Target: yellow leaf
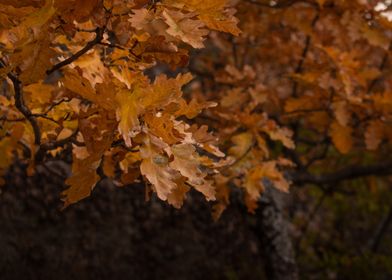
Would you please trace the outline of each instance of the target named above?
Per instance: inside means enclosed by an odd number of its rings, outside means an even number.
[[[366,129],[365,136],[365,140],[366,146],[368,150],[376,150],[379,146],[383,138],[384,134],[384,125],[381,121],[377,120],[372,120],[374,121],[370,121]]]
[[[339,123],[335,121],[331,125],[330,130],[330,134],[333,142],[338,151],[342,153],[342,154],[346,154],[351,151],[353,144],[352,133],[352,129],[353,128],[340,125]]]
[[[203,42],[205,38],[203,37],[208,34],[208,30],[205,29],[205,25],[199,20],[195,19],[191,19],[195,16],[192,14],[185,14],[179,11],[174,11],[164,10],[162,14],[166,22],[169,27],[166,31],[169,35],[179,39],[195,48],[203,48],[204,46]]]
[[[201,171],[200,167],[200,163],[197,158],[196,150],[194,146],[190,144],[179,144],[169,147],[175,159],[168,165],[172,168],[179,171],[181,175],[187,178],[189,183],[197,190],[205,195],[207,200],[215,200],[215,190],[210,181],[205,180],[206,174]]]
[[[215,30],[230,33],[235,36],[238,36],[241,32],[241,30],[237,27],[238,21],[231,13],[228,15],[224,17],[226,18],[217,18],[212,16],[206,15],[200,15],[200,19],[205,23],[207,27]]]
[[[43,83],[44,82],[40,81],[37,83],[31,84],[27,86],[24,87],[24,91],[26,92],[25,96],[29,94],[29,99],[35,104],[42,105],[46,104],[50,102],[52,97],[52,92],[54,88],[52,85]]]
[[[144,8],[142,9],[132,9],[133,15],[132,14],[128,22],[131,22],[131,26],[138,30],[148,30],[148,26],[154,19],[154,17],[152,13],[148,10]]]
[[[268,125],[262,129],[269,135],[272,140],[277,140],[281,141],[284,146],[290,149],[294,149],[295,145],[292,139],[291,138],[293,133],[290,129],[286,128],[285,127],[281,128],[275,125],[271,126],[271,127]]]
[[[70,22],[74,22],[74,21],[79,23],[87,21],[90,18],[94,16],[93,13],[97,5],[103,1],[96,0],[82,0],[84,1],[76,0],[56,0],[55,4],[61,14],[62,19]]]
[[[253,200],[258,200],[260,196],[260,195],[264,190],[265,188],[262,182],[262,179],[264,175],[264,171],[262,166],[256,166],[247,172],[244,185],[247,193]]]
[[[262,180],[267,179],[271,181],[275,188],[286,193],[289,189],[289,184],[282,174],[277,168],[277,161],[267,161],[269,162],[264,162],[256,166],[249,171],[246,176],[244,185],[247,193],[252,200],[258,200],[261,194],[265,188]]]
[[[96,98],[96,94],[94,88],[93,88],[88,80],[80,75],[76,70],[68,70],[64,72],[64,76],[62,79],[62,81],[65,87],[71,91],[90,101],[94,101]]]
[[[195,118],[201,111],[207,108],[215,107],[218,104],[214,102],[203,101],[205,102],[200,102],[195,99],[192,99],[188,105],[184,99],[180,103],[180,109],[175,113],[177,116],[184,115],[189,119]]]
[[[286,112],[291,113],[298,111],[300,113],[305,113],[310,110],[316,109],[315,105],[318,106],[311,97],[307,96],[300,96],[302,97],[295,98],[291,98],[287,99],[285,103],[285,107],[284,107]]]
[[[348,107],[348,105],[346,101],[337,101],[339,102],[334,102],[332,105],[332,107],[334,111],[335,117],[338,123],[343,126],[347,126],[350,120],[351,115],[350,114],[347,107]]]
[[[13,125],[11,131],[11,139],[13,144],[17,144],[18,141],[23,137],[25,129],[25,124],[21,123],[17,123]]]
[[[229,1],[225,0],[216,0],[212,1],[196,0],[165,0],[162,2],[166,5],[169,5],[179,9],[184,9],[193,12],[197,13],[199,18],[204,22],[208,28],[224,32],[230,33],[236,36],[241,32],[237,25],[238,21],[233,15],[235,11],[234,9],[226,9],[225,7]]]
[[[246,206],[249,213],[254,214],[255,214],[255,212],[258,207],[258,201],[257,199],[253,199],[248,193],[245,193],[244,200]]]
[[[216,195],[217,201],[213,206],[213,211],[212,216],[215,221],[219,219],[223,212],[229,204],[230,202],[230,190],[228,186],[229,180],[230,179],[220,174],[218,174],[214,176],[214,184],[216,187]]]
[[[234,146],[230,147],[228,153],[233,156],[237,158],[240,158],[244,156],[249,150],[253,144],[254,142],[254,138],[252,134],[253,133],[246,132],[239,134],[238,134],[232,137],[231,140],[234,144]]]
[[[89,196],[91,192],[100,178],[96,171],[106,150],[110,148],[113,141],[113,123],[104,120],[107,118],[102,112],[100,114],[91,116],[93,117],[80,120],[79,129],[83,136],[86,147],[73,148],[73,152],[72,175],[66,180],[66,184],[71,186],[63,192],[64,207],[77,202]]]
[[[148,109],[152,109],[157,110],[173,102],[179,102],[182,94],[181,88],[186,84],[192,80],[192,75],[188,73],[184,75],[180,74],[174,79],[169,79],[164,75],[159,75],[151,86],[150,88],[145,89],[145,92],[143,96],[143,106]]]
[[[162,200],[167,200],[169,194],[173,192],[173,190],[177,188],[177,184],[175,182],[179,177],[179,173],[168,166],[168,158],[162,153],[162,149],[167,145],[157,138],[151,135],[144,136],[144,142],[140,149],[142,160],[140,167],[141,174],[145,176],[152,185],[158,196]]]
[[[0,140],[0,154],[2,155],[0,158],[0,168],[8,168],[10,164],[11,165],[13,157],[12,146],[12,140],[8,137],[7,137]]]
[[[102,90],[105,89],[104,84],[97,88],[99,89],[98,94],[92,86],[89,80],[85,78],[74,69],[67,69],[64,73],[64,77],[61,79],[65,87],[71,91],[75,93],[81,97],[92,102],[106,110],[113,110],[114,108],[112,101],[114,97],[113,89],[108,89],[108,87],[106,91]]]
[[[0,31],[0,43],[4,45],[7,49],[11,49],[20,47],[33,41],[34,37],[40,32],[33,32],[50,20],[56,11],[53,5],[55,0],[46,0],[44,6],[40,9],[28,15],[19,25],[12,28],[8,30],[4,30]]]
[[[318,3],[320,7],[323,7],[324,3],[328,0],[317,0]]]
[[[170,194],[169,192],[167,199],[168,203],[178,209],[182,207],[183,204],[186,197],[186,193],[190,190],[190,187],[185,184],[185,178],[181,177],[176,181],[177,186]]]
[[[69,188],[62,192],[64,203],[64,208],[85,198],[90,196],[91,192],[100,178],[99,177],[96,172],[96,170],[99,165],[100,161],[90,161],[90,157],[76,164],[74,163],[72,176],[66,180],[66,184],[70,186]]]
[[[104,65],[102,61],[100,56],[99,51],[95,50],[92,52],[84,55],[75,61],[74,64],[79,67],[83,70],[82,75],[84,78],[88,79],[93,88],[96,84],[100,84],[106,82],[110,79],[109,75],[109,71]]]
[[[144,110],[141,104],[141,95],[139,89],[137,89],[132,92],[125,90],[120,90],[116,95],[116,101],[118,105],[118,108],[116,112],[117,120],[119,120],[118,129],[121,134],[122,135],[126,145],[130,147],[132,146],[131,138],[140,132],[140,128],[138,116]]]
[[[384,50],[388,50],[390,43],[388,36],[386,36],[386,32],[373,26],[371,28],[369,24],[363,24],[361,30],[363,33],[363,37],[367,39],[370,44],[376,46],[383,48]]]
[[[65,128],[63,128],[60,132],[57,137],[57,141],[65,139],[69,137],[74,133],[71,129]]]
[[[25,84],[29,84],[34,83],[41,79],[45,77],[46,70],[50,68],[52,64],[50,60],[55,56],[55,51],[51,49],[49,40],[39,40],[39,42],[24,47],[22,53],[25,52],[23,62],[20,66],[22,72],[20,76],[20,80]]]
[[[106,153],[105,154],[103,160],[102,169],[105,175],[109,177],[110,178],[114,178],[116,174],[116,166],[117,162],[114,159],[114,157],[112,153],[108,152]]]
[[[144,118],[145,123],[146,123],[150,130],[150,132],[158,137],[160,137],[168,144],[173,144],[178,143],[181,138],[178,132],[174,129],[174,125],[171,114],[146,114]]]

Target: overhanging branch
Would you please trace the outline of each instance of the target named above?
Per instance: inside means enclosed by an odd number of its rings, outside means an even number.
[[[312,184],[321,185],[330,184],[334,184],[342,181],[375,175],[376,176],[383,176],[392,175],[392,160],[384,162],[365,166],[353,165],[346,167],[332,173],[320,174],[321,175],[312,174],[305,172],[292,173],[292,179],[293,183],[297,185]]]

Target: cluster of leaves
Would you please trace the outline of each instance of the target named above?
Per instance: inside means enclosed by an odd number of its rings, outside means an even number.
[[[0,99],[1,109],[0,173],[4,174],[15,158],[28,162],[31,174],[37,163],[44,162],[65,151],[73,154],[72,176],[65,181],[71,187],[64,192],[65,206],[89,196],[100,177],[110,177],[119,187],[146,178],[146,187],[175,207],[181,206],[188,191],[193,187],[209,200],[216,200],[215,213],[218,217],[229,202],[230,185],[244,189],[246,205],[253,212],[267,182],[286,192],[290,185],[284,170],[295,167],[295,174],[290,177],[295,183],[330,183],[351,177],[353,172],[338,172],[336,176],[311,176],[310,172],[339,164],[343,154],[352,163],[364,163],[364,159],[380,160],[392,140],[391,120],[392,116],[391,73],[388,69],[388,54],[391,48],[391,22],[374,6],[385,1],[310,0],[263,1],[259,0],[232,1],[170,0],[155,1],[139,0],[97,0],[79,1],[49,0],[43,1],[2,1],[0,19],[0,77],[3,81]],[[207,35],[211,38],[205,52],[189,62],[191,50],[204,48]],[[165,64],[175,75],[171,78],[158,73]],[[186,90],[192,98],[184,98],[182,88],[187,85]],[[194,80],[188,70],[198,76]]]
[[[295,184],[313,183],[325,187],[344,180],[368,175],[389,174],[392,166],[387,156],[391,141],[391,73],[388,58],[392,41],[391,23],[385,15],[386,4],[382,1],[279,1],[275,2],[250,0],[241,2],[236,6],[242,32],[239,37],[232,38],[214,37],[214,53],[219,54],[219,58],[212,58],[208,52],[189,68],[202,77],[202,84],[205,91],[213,90],[209,97],[218,96],[219,106],[208,110],[214,120],[208,124],[217,131],[222,142],[235,146],[228,149],[228,154],[238,159],[235,165],[223,172],[224,176],[247,190],[245,200],[250,211],[256,207],[255,202],[265,187],[265,177],[281,190],[288,190],[287,177],[291,178]],[[287,176],[282,176],[281,168],[294,167]],[[379,4],[383,4],[385,9],[379,9]]]
[[[4,92],[1,96],[1,149],[0,171],[3,175],[15,158],[28,161],[30,174],[37,163],[44,162],[71,146],[73,157],[72,175],[65,181],[70,187],[63,193],[66,206],[89,196],[101,175],[112,178],[119,185],[130,184],[144,176],[160,199],[180,208],[187,191],[192,187],[204,194],[208,200],[216,199],[212,177],[227,160],[219,161],[224,155],[214,144],[217,139],[208,133],[207,128],[188,124],[186,119],[192,119],[202,110],[217,104],[193,99],[188,103],[182,96],[182,87],[192,81],[192,76],[188,73],[169,78],[162,74],[156,76],[152,82],[145,72],[160,63],[168,65],[173,69],[187,65],[190,48],[202,48],[204,39],[211,29],[238,35],[237,21],[224,0],[207,3],[203,1],[131,1],[113,0],[65,1],[61,0],[27,1],[1,3],[0,31],[1,71]],[[203,157],[198,150],[205,151]]]

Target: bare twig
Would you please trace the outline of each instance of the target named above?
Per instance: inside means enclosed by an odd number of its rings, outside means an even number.
[[[311,174],[307,172],[296,172],[292,174],[292,179],[293,183],[298,185],[311,184],[321,185],[330,184],[334,184],[342,181],[364,177],[374,175],[383,176],[392,175],[392,161],[388,161],[371,165],[363,166],[354,165],[343,168],[332,173],[328,173],[319,175]]]
[[[46,71],[46,74],[49,75],[67,65],[75,61],[84,54],[90,50],[96,45],[101,42],[103,38],[104,30],[103,28],[97,28],[95,31],[96,35],[94,39],[92,41],[88,42],[86,46],[76,53],[72,55],[68,58],[56,64],[50,69]]]
[[[373,252],[377,252],[382,239],[386,232],[388,228],[392,221],[392,207],[390,207],[388,212],[387,214],[381,221],[377,228],[373,238],[370,240],[369,245],[369,249]]]
[[[310,223],[311,223],[321,207],[326,198],[328,193],[326,192],[324,192],[320,197],[317,202],[313,209],[310,213],[305,223],[300,229],[300,234],[298,238],[295,243],[295,249],[296,255],[298,255],[300,248],[301,243],[309,227]]]
[[[294,72],[295,74],[299,74],[303,72],[303,66],[310,48],[311,42],[311,36],[309,35],[307,35],[305,39],[305,42],[304,47],[302,51],[301,57]],[[298,86],[298,82],[296,81],[294,81],[292,91],[292,96],[297,96]],[[313,19],[311,23],[311,27],[314,28],[319,18],[319,13],[318,11],[316,15]]]

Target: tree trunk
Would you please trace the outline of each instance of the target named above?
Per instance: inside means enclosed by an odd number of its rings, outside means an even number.
[[[293,248],[288,230],[288,223],[285,219],[283,214],[284,194],[278,191],[274,187],[269,186],[268,185],[260,200],[260,205],[256,213],[256,220],[253,225],[253,229],[261,242],[263,251],[265,258],[265,270],[268,280],[294,280],[298,279],[298,271]]]

